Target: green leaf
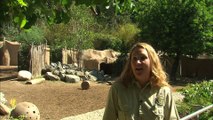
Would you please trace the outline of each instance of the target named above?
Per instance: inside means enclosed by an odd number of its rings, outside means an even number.
[[[21,6],[21,7],[25,6],[23,7],[27,7],[27,3],[22,0],[17,0],[18,2]]]
[[[16,23],[19,23],[20,17],[16,16],[14,19],[15,24]]]
[[[68,0],[61,0],[62,5],[64,5],[68,4]]]
[[[26,17],[23,17],[22,21],[21,22],[20,28],[22,28],[26,25],[27,21]]]

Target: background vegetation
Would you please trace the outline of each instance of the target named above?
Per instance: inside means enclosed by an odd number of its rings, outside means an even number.
[[[83,50],[81,49],[93,48],[101,50],[108,48],[116,50],[126,54],[133,43],[140,41],[144,41],[150,43],[158,51],[175,59],[170,76],[172,80],[176,80],[176,74],[181,56],[187,56],[195,59],[199,55],[204,53],[212,57],[213,52],[213,35],[212,31],[213,17],[212,0],[178,0],[174,2],[169,0],[124,0],[100,0],[87,1],[81,0],[17,0],[2,0],[0,3],[1,7],[0,14],[0,31],[2,38],[5,37],[11,40],[17,40],[25,44],[40,43],[44,43],[49,45],[53,53],[50,59],[55,62],[60,60],[61,54],[60,52],[62,48]]]
[[[207,106],[212,105],[213,101],[213,82],[211,81],[208,82],[206,81],[203,82],[194,84],[189,84],[184,88],[179,91],[185,96],[185,97],[183,102],[179,103],[178,104],[178,110],[181,116],[185,116],[194,112],[195,112],[200,109]],[[209,120],[213,119],[213,109],[211,109],[206,112],[202,113],[199,117],[199,120]]]

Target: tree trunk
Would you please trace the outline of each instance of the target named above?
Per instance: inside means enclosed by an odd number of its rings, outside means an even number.
[[[174,62],[172,66],[172,71],[171,69],[170,77],[171,81],[176,81],[176,74],[179,64],[179,62],[181,54],[179,53],[178,52],[175,58]]]

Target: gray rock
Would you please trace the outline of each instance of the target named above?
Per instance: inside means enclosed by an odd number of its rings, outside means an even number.
[[[55,75],[59,76],[60,72],[59,70],[55,69],[55,71],[54,69],[52,73]]]
[[[65,75],[65,82],[71,83],[75,83],[80,82],[80,77],[75,75]]]
[[[59,76],[52,74],[52,72],[48,72],[45,74],[45,78],[49,80],[60,80]]]
[[[76,71],[71,69],[67,69],[66,72],[66,74],[70,74],[73,75],[77,72]]]

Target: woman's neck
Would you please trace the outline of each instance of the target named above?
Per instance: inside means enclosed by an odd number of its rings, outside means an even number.
[[[143,87],[147,85],[148,82],[149,84],[149,79],[140,79],[142,80],[138,80],[140,84],[141,87]]]

